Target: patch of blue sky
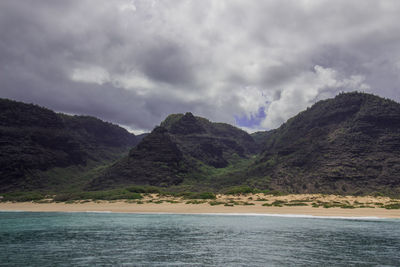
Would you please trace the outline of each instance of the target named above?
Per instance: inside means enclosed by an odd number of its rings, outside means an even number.
[[[252,114],[249,116],[234,116],[235,118],[236,125],[240,127],[254,128],[255,127],[260,126],[261,122],[265,119],[266,115],[265,111],[265,107],[260,107],[257,113],[256,114]]]

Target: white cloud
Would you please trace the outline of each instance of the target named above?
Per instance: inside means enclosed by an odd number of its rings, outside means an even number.
[[[130,1],[125,1],[123,2],[119,5],[119,7],[120,11],[124,12],[128,11],[131,12],[135,12],[136,10],[136,5],[135,7],[134,2]]]
[[[265,107],[266,102],[268,101],[268,97],[263,94],[263,90],[259,88],[255,87],[247,86],[246,87],[238,89],[235,93],[239,100],[238,101],[239,105],[244,112],[245,113],[241,115],[243,115],[250,119],[250,117],[256,115],[261,107]]]
[[[72,80],[78,82],[93,83],[101,85],[105,83],[110,81],[110,76],[108,72],[103,68],[99,66],[89,66],[91,67],[81,68],[75,68],[72,70],[71,77]]]
[[[135,91],[137,94],[141,95],[145,95],[153,90],[157,86],[156,84],[141,73],[137,73],[134,72],[127,74],[116,74],[111,77],[111,81],[114,86],[126,89]]]
[[[331,97],[342,91],[352,91],[356,90],[363,91],[370,89],[368,85],[364,83],[365,78],[360,75],[354,75],[348,78],[344,78],[335,70],[330,68],[326,68],[316,65],[312,71],[305,72],[286,83],[281,92],[280,98],[270,103],[266,112],[267,115],[260,125],[268,129],[278,128],[283,122],[315,103],[317,101],[327,97]]]

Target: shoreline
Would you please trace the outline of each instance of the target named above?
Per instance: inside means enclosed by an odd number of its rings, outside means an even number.
[[[192,200],[174,197],[161,196],[153,194],[144,196],[142,200],[135,200],[93,201],[85,200],[75,201],[72,203],[47,201],[43,203],[29,202],[0,202],[0,212],[72,212],[117,213],[156,214],[179,214],[232,215],[277,216],[291,217],[352,218],[365,218],[376,219],[381,218],[396,219],[400,219],[400,209],[386,209],[381,206],[384,205],[393,204],[397,205],[400,201],[383,197],[362,197],[327,195],[297,195],[275,196],[259,194],[230,196],[232,195],[217,195],[217,198],[213,200]],[[299,202],[303,205],[290,206]],[[282,202],[282,205],[272,205],[278,202]],[[325,207],[326,203],[330,203],[331,206]],[[316,207],[316,202],[321,205]]]
[[[297,218],[305,218],[328,219],[337,219],[360,220],[395,220],[399,219],[400,222],[400,217],[395,216],[393,217],[365,216],[349,216],[327,215],[314,215],[291,213],[286,214],[282,213],[190,213],[168,212],[130,212],[100,211],[35,211],[13,210],[0,210],[0,214],[3,213],[83,213],[118,214],[124,214],[147,215],[193,215],[216,216],[244,216],[267,217],[274,217]]]

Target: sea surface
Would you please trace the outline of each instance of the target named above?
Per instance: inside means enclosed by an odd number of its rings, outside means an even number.
[[[111,265],[122,266],[400,266],[400,220],[392,219],[372,219],[316,218],[297,216],[288,216],[210,215],[137,214],[109,213],[54,213],[0,212],[0,266],[106,266]]]

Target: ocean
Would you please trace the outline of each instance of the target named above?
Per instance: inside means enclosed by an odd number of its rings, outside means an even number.
[[[228,215],[129,214],[119,213],[44,213],[22,212],[0,212],[0,266],[182,266],[400,266],[400,219],[357,218],[321,218],[304,216]]]

